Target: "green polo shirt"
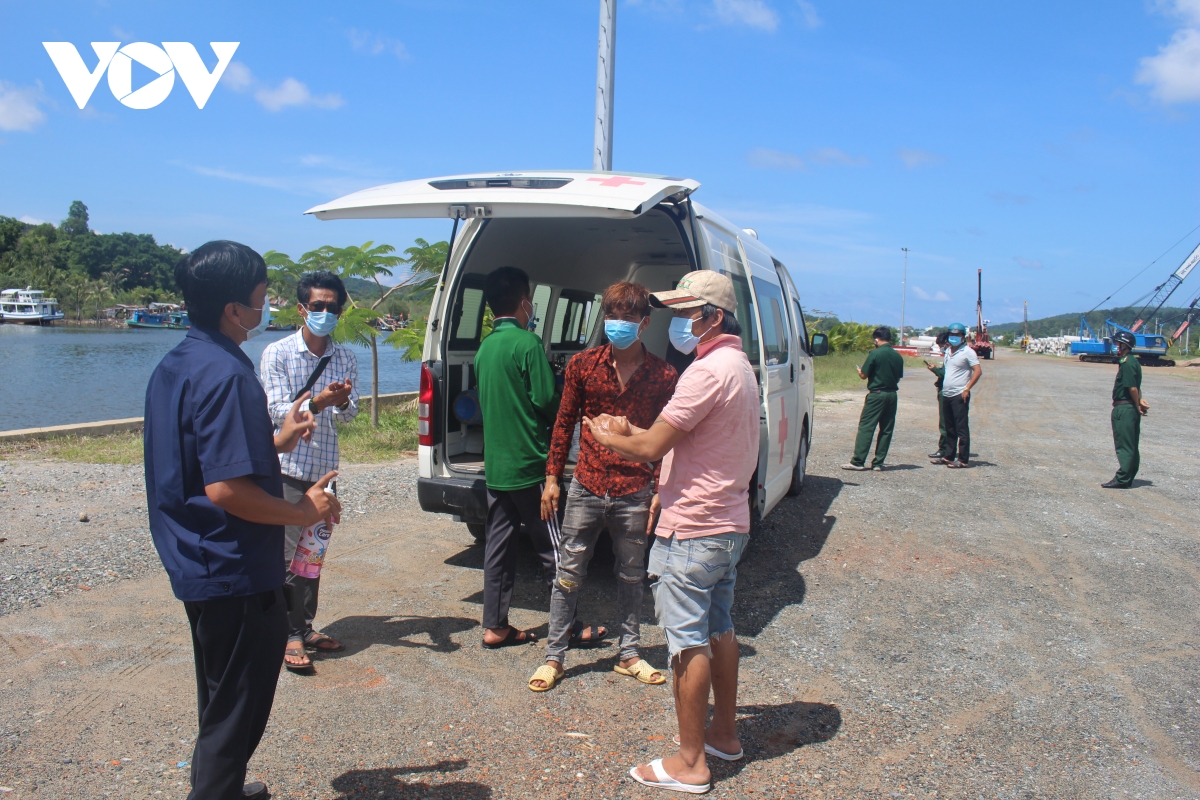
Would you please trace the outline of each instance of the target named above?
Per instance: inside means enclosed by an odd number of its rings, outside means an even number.
[[[538,485],[544,481],[552,426],[557,414],[559,399],[555,390],[555,380],[540,338],[536,334],[520,327],[513,318],[501,318],[495,322],[493,332],[479,345],[474,364],[483,419],[485,477],[488,488],[498,491],[513,491]]]
[[[903,377],[904,367],[903,357],[893,349],[892,345],[886,344],[877,348],[869,353],[861,368],[868,380],[867,389],[873,391],[898,392],[898,382]]]
[[[1129,392],[1129,388],[1141,389],[1142,371],[1138,358],[1131,353],[1119,359],[1119,365],[1113,388],[1112,397],[1113,401],[1123,401],[1132,402],[1132,398]]]

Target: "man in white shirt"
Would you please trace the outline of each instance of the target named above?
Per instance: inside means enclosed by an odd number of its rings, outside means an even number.
[[[940,458],[931,459],[931,463],[944,465],[951,468],[966,468],[969,464],[970,443],[969,422],[969,405],[971,389],[983,374],[977,355],[967,343],[966,328],[960,323],[954,323],[948,327],[948,345],[944,357],[944,374],[941,400],[946,429],[946,439]]]
[[[284,499],[298,503],[315,481],[327,472],[338,469],[339,461],[337,422],[347,423],[358,414],[357,360],[350,348],[333,342],[331,335],[349,298],[343,283],[335,274],[324,270],[303,274],[297,285],[297,308],[305,323],[299,332],[269,345],[263,352],[259,373],[267,393],[271,417],[279,427],[298,392],[305,386],[324,354],[332,357],[312,387],[309,408],[317,423],[310,440],[300,442],[292,452],[280,454]],[[284,583],[292,593],[285,664],[289,670],[307,672],[313,668],[305,649],[327,652],[342,650],[344,645],[311,627],[318,608],[319,575],[310,579],[287,570]],[[302,533],[301,526],[286,526],[284,554],[285,567],[290,566]]]

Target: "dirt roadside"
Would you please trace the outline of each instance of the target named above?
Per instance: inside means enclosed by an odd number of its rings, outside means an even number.
[[[1146,369],[1144,390],[1154,410],[1143,427],[1143,470],[1133,492],[1100,490],[1116,468],[1107,420],[1113,367],[1000,353],[972,402],[975,468],[959,472],[930,466],[924,456],[937,442],[931,376],[911,373],[905,380],[888,472],[844,473],[857,423],[859,394],[820,402],[808,486],[757,527],[739,575],[736,621],[743,648],[739,723],[748,761],[714,765],[715,795],[730,797],[1200,797],[1200,654],[1197,650],[1200,547],[1194,518],[1200,448],[1192,435],[1200,392],[1196,382]],[[460,524],[418,511],[409,464],[347,468],[341,484],[358,499],[333,541],[318,623],[349,644],[346,652],[320,660],[315,677],[281,676],[271,726],[250,768],[280,797],[363,798],[655,797],[626,778],[629,765],[665,754],[674,731],[670,693],[613,674],[616,647],[570,653],[567,680],[550,694],[532,695],[524,683],[540,661],[540,649],[480,650],[480,552]],[[0,783],[15,797],[183,797],[195,721],[190,641],[183,612],[154,563],[138,558],[116,580],[39,599],[40,607],[7,603],[0,580],[0,682]],[[92,554],[97,537],[138,532],[137,468],[26,464],[4,472],[5,548],[49,540],[37,568],[54,575],[53,553]],[[608,558],[595,562],[580,608],[583,619],[613,623],[615,587]],[[547,600],[524,559],[513,621],[545,631]],[[120,489],[87,497],[96,528],[75,522],[74,484],[106,481]],[[646,625],[644,656],[660,667],[666,658],[660,630]],[[28,557],[0,549],[0,562],[23,565]]]

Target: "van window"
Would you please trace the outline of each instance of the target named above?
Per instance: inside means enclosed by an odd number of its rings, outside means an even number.
[[[483,291],[484,275],[467,274],[463,276],[451,317],[451,339],[447,347],[452,351],[475,351],[479,345],[485,306]]]
[[[549,310],[549,306],[552,290],[550,286],[538,284],[533,287],[532,300],[532,304],[534,308],[534,324],[531,330],[541,336],[545,328],[545,319]]]
[[[784,364],[788,361],[790,336],[786,316],[786,302],[778,286],[758,278],[754,278],[754,286],[759,305],[759,309],[762,326],[763,348],[765,363],[769,366]]]
[[[593,315],[599,307],[600,295],[569,290],[562,290],[555,310],[550,342],[555,349],[583,349],[593,322]]]
[[[738,247],[736,238],[702,220],[702,226],[706,232],[711,252],[709,257],[713,267],[733,281],[738,306],[735,315],[742,329],[743,349],[752,365],[756,367],[760,364],[758,333],[753,300],[747,275]]]
[[[803,313],[799,301],[793,298],[793,304],[795,311],[796,319],[798,320],[799,338],[800,346],[804,353],[809,355],[810,344],[808,340],[808,335]]]

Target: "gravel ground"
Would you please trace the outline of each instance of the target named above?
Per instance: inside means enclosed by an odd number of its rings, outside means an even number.
[[[1200,798],[1200,668],[1196,640],[1200,595],[1194,515],[1200,450],[1191,436],[1200,383],[1147,369],[1144,391],[1154,410],[1143,429],[1143,471],[1133,492],[1099,490],[1116,467],[1107,420],[1113,367],[1005,354],[985,368],[973,415],[975,469],[958,472],[930,466],[924,457],[937,437],[932,385],[925,374],[905,380],[889,471],[851,474],[837,468],[849,458],[861,397],[829,398],[820,403],[808,486],[756,527],[740,575],[735,617],[743,650],[739,721],[747,761],[712,765],[717,797]],[[542,654],[537,646],[485,652],[478,647],[481,555],[462,526],[417,509],[414,464],[348,467],[340,485],[350,512],[333,539],[318,623],[348,644],[346,652],[319,659],[315,677],[282,674],[271,724],[250,769],[283,798],[662,797],[627,780],[628,766],[667,753],[675,722],[669,691],[614,675],[615,646],[570,653],[566,682],[548,694],[533,695],[523,687]],[[182,797],[195,727],[190,644],[185,618],[147,544],[137,469],[9,462],[0,469],[9,531],[0,547],[4,576],[0,625],[0,782],[16,797]],[[547,602],[527,553],[515,596],[514,622],[545,632]],[[580,606],[583,619],[612,623],[615,588],[609,558],[596,561]],[[657,666],[666,660],[662,634],[646,617],[644,655]],[[85,593],[73,568],[119,574]],[[97,535],[134,556],[88,556]]]

